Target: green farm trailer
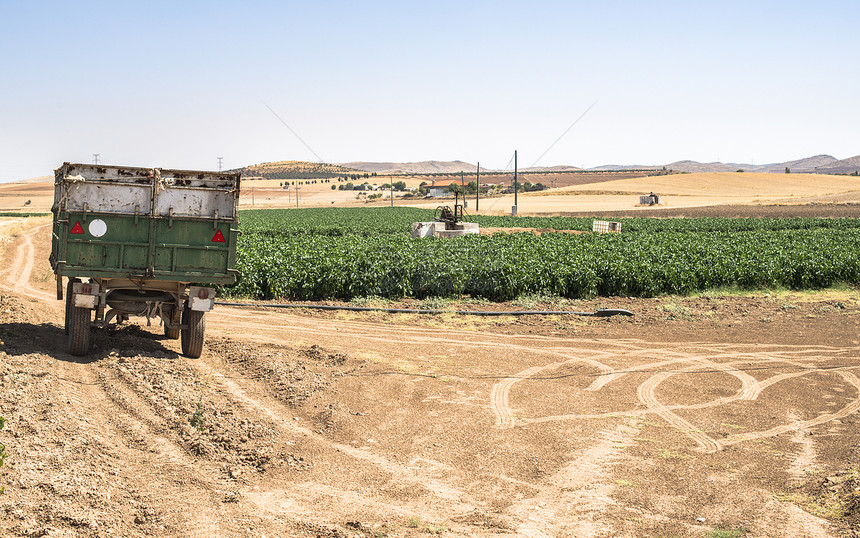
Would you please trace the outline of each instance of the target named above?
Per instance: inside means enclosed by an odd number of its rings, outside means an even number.
[[[67,279],[65,289],[65,321],[69,353],[82,356],[88,352],[91,327],[104,327],[126,321],[131,316],[144,316],[149,324],[154,317],[162,321],[166,338],[180,339],[183,355],[195,358],[202,354],[205,331],[204,315],[213,308],[216,289],[211,286],[235,283],[237,276],[235,265],[238,228],[239,173],[65,163],[55,171],[51,264],[57,279],[57,299],[63,300],[63,276]]]

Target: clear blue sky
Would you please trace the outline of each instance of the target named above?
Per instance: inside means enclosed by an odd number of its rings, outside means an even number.
[[[99,152],[103,163],[213,169],[222,155],[225,168],[276,160],[318,160],[267,108],[268,103],[326,162],[462,160],[503,169],[517,148],[520,166],[530,166],[592,103],[596,105],[537,165],[662,164],[682,159],[763,164],[827,153],[843,159],[860,153],[860,39],[857,34],[860,6],[857,1],[583,2],[542,1],[434,2],[158,2],[49,2],[0,0],[0,182],[49,174],[64,161],[88,162]]]

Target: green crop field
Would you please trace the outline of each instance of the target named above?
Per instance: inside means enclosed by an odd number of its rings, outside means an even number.
[[[860,219],[622,219],[622,234],[503,234],[442,239],[411,239],[410,223],[432,218],[432,211],[410,208],[329,208],[323,209],[245,211],[240,213],[241,230],[237,266],[243,275],[226,294],[259,298],[291,298],[307,300],[377,296],[393,298],[467,295],[501,301],[528,294],[543,294],[574,298],[601,296],[651,296],[663,294],[686,294],[721,287],[814,289],[841,283],[860,284]],[[482,226],[551,228],[562,230],[590,230],[593,219],[557,217],[480,217],[471,218]]]

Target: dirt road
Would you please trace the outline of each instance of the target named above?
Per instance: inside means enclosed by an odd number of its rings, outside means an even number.
[[[208,316],[207,347],[201,360],[179,356],[178,342],[161,338],[161,327],[132,326],[93,335],[92,355],[82,360],[66,354],[60,303],[46,274],[50,232],[45,220],[29,220],[24,232],[0,245],[0,408],[7,422],[0,435],[9,455],[0,477],[1,534],[32,536],[420,536],[428,533],[460,536],[705,536],[714,529],[747,530],[751,536],[839,536],[858,522],[826,520],[828,493],[847,483],[858,462],[860,391],[860,305],[857,293],[680,299],[603,299],[582,303],[581,309],[612,305],[637,312],[633,319],[604,319],[556,317],[483,319],[376,314],[321,313],[221,307]]]

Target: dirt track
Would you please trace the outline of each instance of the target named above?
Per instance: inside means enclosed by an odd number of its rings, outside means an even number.
[[[199,361],[180,357],[177,342],[161,338],[160,327],[130,327],[94,335],[92,355],[81,361],[65,353],[61,303],[53,298],[54,281],[46,279],[49,232],[43,219],[0,248],[0,408],[8,423],[0,436],[10,455],[0,479],[7,492],[0,496],[0,535],[417,536],[432,532],[463,536],[702,536],[714,528],[748,530],[751,536],[839,536],[853,523],[831,524],[798,506],[818,506],[825,476],[837,480],[858,463],[860,392],[860,305],[856,291],[814,295],[595,300],[577,304],[577,311],[610,305],[635,311],[635,318],[505,318],[489,320],[438,316],[296,312],[220,307],[208,317],[207,349]]]

